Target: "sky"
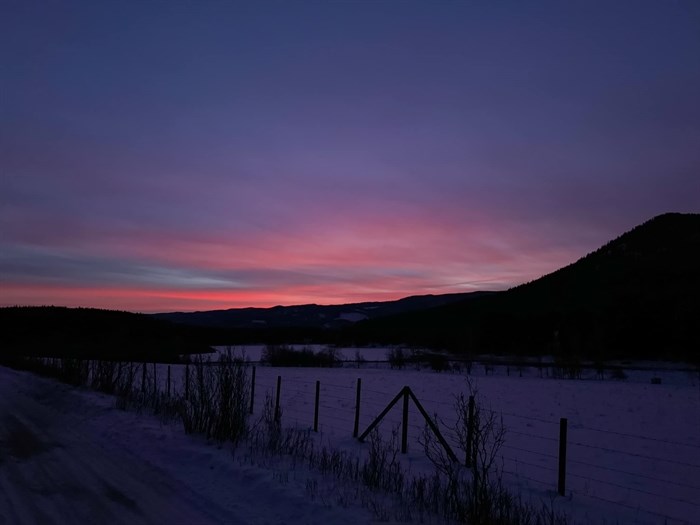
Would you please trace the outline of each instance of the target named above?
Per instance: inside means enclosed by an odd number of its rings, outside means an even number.
[[[507,289],[565,266],[660,212],[700,212],[700,4],[696,1],[407,1],[171,2],[7,0],[0,5],[0,304],[85,306],[147,312],[391,300],[410,295]]]

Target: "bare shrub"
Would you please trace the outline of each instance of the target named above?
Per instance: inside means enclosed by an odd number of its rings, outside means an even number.
[[[406,366],[407,362],[407,357],[406,353],[403,348],[397,347],[389,350],[386,354],[387,361],[389,362],[391,368],[402,369]]]
[[[455,399],[454,407],[457,414],[457,420],[452,429],[457,437],[462,454],[469,466],[460,465],[452,460],[430,430],[426,426],[421,442],[427,456],[435,467],[435,475],[414,478],[408,488],[408,493],[419,513],[428,512],[441,515],[447,519],[470,523],[537,524],[553,524],[566,523],[566,517],[555,512],[552,506],[543,505],[541,509],[534,508],[509,492],[502,483],[502,466],[499,461],[500,451],[505,441],[506,432],[501,416],[484,405],[474,384],[467,379],[467,393],[460,393]],[[474,399],[470,418],[470,396]]]
[[[192,373],[185,380],[190,382],[184,387],[189,397],[180,401],[180,413],[186,433],[201,433],[210,438],[220,441],[231,441],[236,443],[248,433],[248,413],[250,390],[250,382],[247,369],[242,361],[233,357],[230,350],[220,356],[218,362],[213,362],[207,357],[197,356],[194,361]]]
[[[399,451],[398,440],[398,428],[393,428],[389,440],[383,440],[380,432],[375,428],[369,435],[369,447],[368,456],[361,468],[361,476],[365,485],[371,488],[380,489],[391,492],[399,493],[403,490],[404,482],[404,473],[397,456]]]
[[[328,347],[315,353],[311,348],[305,347],[299,350],[287,345],[267,345],[263,351],[260,362],[276,367],[296,366],[303,367],[332,367],[340,365],[341,361],[337,349]]]
[[[363,356],[363,355],[360,351],[356,349],[354,355],[354,361],[358,370],[362,366],[366,364],[366,360]]]

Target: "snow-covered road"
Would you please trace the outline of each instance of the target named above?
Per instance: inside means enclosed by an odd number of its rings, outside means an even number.
[[[311,501],[300,486],[304,481],[286,478],[281,481],[268,471],[233,458],[231,450],[183,435],[182,430],[175,425],[162,425],[154,418],[115,410],[113,398],[73,388],[28,374],[0,367],[0,525],[43,524],[125,523],[136,524],[285,524],[368,523],[370,517],[360,509],[339,509]]]

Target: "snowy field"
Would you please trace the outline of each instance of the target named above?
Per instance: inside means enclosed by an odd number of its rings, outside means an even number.
[[[676,371],[677,365],[663,363],[655,370],[626,371],[627,380],[595,380],[593,371],[583,380],[541,378],[535,367],[507,373],[504,366],[485,374],[484,368],[475,364],[469,377],[485,404],[502,416],[507,438],[500,457],[505,482],[534,502],[555,500],[555,507],[584,523],[700,523],[700,382],[698,372]],[[423,369],[390,370],[386,365],[377,364],[358,368],[275,368],[257,365],[254,413],[259,414],[266,395],[274,399],[278,375],[282,378],[280,396],[284,425],[311,428],[313,424],[316,380],[321,384],[318,441],[362,455],[366,447],[352,438],[357,378],[361,379],[360,434],[405,385],[410,387],[429,414],[436,415],[445,437],[459,456],[454,427],[456,416],[453,400],[456,394],[468,391],[466,373],[438,373]],[[418,440],[426,427],[418,410],[411,404],[409,411],[409,450],[402,460],[415,474],[427,471],[431,467]],[[558,461],[560,417],[568,419],[566,497],[557,497]],[[397,404],[382,422],[379,429],[387,435],[401,424],[401,403]],[[364,349],[364,359],[383,359],[386,349]],[[259,360],[260,346],[241,349],[250,360]],[[181,383],[182,367],[172,367],[173,388]],[[159,382],[164,389],[165,367],[160,364]],[[354,359],[354,348],[344,352],[348,359]],[[650,377],[658,377],[662,384],[651,384]],[[650,363],[636,363],[641,368],[648,368]]]
[[[241,453],[183,434],[180,424],[163,424],[154,417],[114,410],[114,399],[0,367],[0,525],[20,523],[122,523],[125,515],[131,523],[289,523],[371,523],[373,517],[349,498],[339,496],[334,483],[288,461],[262,463]],[[627,380],[569,380],[541,378],[537,369],[509,370],[497,368],[486,375],[483,367],[475,364],[469,377],[485,404],[502,416],[507,438],[500,457],[505,482],[533,504],[548,503],[569,516],[571,523],[700,523],[700,383],[697,372],[676,371],[671,363],[658,370],[627,371]],[[441,429],[459,456],[452,426],[456,418],[452,400],[456,394],[467,391],[466,374],[409,369],[391,370],[384,363],[355,368],[275,368],[257,365],[253,418],[260,416],[265,396],[274,398],[278,375],[282,378],[280,395],[283,425],[312,428],[316,381],[320,382],[319,432],[313,434],[317,442],[363,455],[368,447],[353,438],[357,378],[361,379],[360,434],[403,387],[409,386],[428,412],[437,416]],[[431,468],[417,439],[425,428],[419,412],[411,405],[409,413],[409,448],[402,461],[415,474]],[[566,496],[556,496],[560,417],[568,419]],[[400,402],[378,427],[384,436],[401,424]],[[171,366],[171,390],[181,392],[184,366]],[[166,391],[167,365],[156,365],[160,390]],[[382,360],[387,350],[367,349]],[[309,491],[309,482],[330,488]],[[256,348],[245,348],[246,355],[254,360]],[[661,384],[651,384],[650,377],[661,378]]]

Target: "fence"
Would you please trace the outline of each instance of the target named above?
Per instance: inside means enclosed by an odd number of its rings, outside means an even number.
[[[580,501],[593,500],[608,508],[627,509],[648,517],[685,523],[689,521],[687,517],[700,515],[700,483],[694,480],[700,479],[700,461],[679,459],[700,457],[700,443],[689,443],[587,426],[567,418],[545,418],[498,410],[497,414],[502,417],[508,438],[499,455],[504,480],[544,495],[557,494]],[[280,405],[285,423],[311,428],[316,431],[332,433],[341,440],[345,437],[362,437],[358,430],[383,427],[401,427],[401,449],[410,451],[412,442],[415,451],[423,452],[417,439],[425,431],[426,419],[436,421],[440,432],[450,449],[460,450],[460,441],[454,430],[456,419],[453,402],[442,399],[420,398],[421,409],[416,406],[407,407],[406,399],[417,396],[409,387],[394,390],[370,388],[357,379],[343,383],[326,380],[276,377],[262,380],[262,388],[274,393],[277,380],[281,385]],[[306,374],[320,373],[311,368]],[[434,416],[427,416],[429,408]],[[465,463],[470,452],[465,452]],[[278,372],[267,369],[269,374]]]
[[[496,410],[506,429],[508,438],[499,454],[504,481],[541,494],[558,494],[581,501],[591,501],[608,508],[622,508],[653,519],[692,522],[692,517],[700,515],[700,444],[584,425],[570,418],[540,417],[513,411]],[[446,450],[463,452],[463,464],[470,456],[454,431],[457,421],[453,401],[416,395],[412,389],[375,381],[368,386],[355,376],[358,370],[346,369],[343,375],[334,370],[307,369],[289,377],[279,376],[279,369],[252,366],[250,370],[251,384],[250,413],[259,412],[266,396],[274,399],[275,411],[286,425],[303,427],[345,446],[363,439],[374,428],[401,427],[401,450],[414,460],[423,454],[418,440],[428,426],[444,443]],[[186,388],[190,367],[183,365],[161,365],[142,363],[124,363],[124,373],[136,374],[142,391],[165,396],[189,395]],[[100,372],[99,362],[76,363],[77,368],[87,367],[90,385]],[[59,367],[60,360],[44,360],[49,367]]]

